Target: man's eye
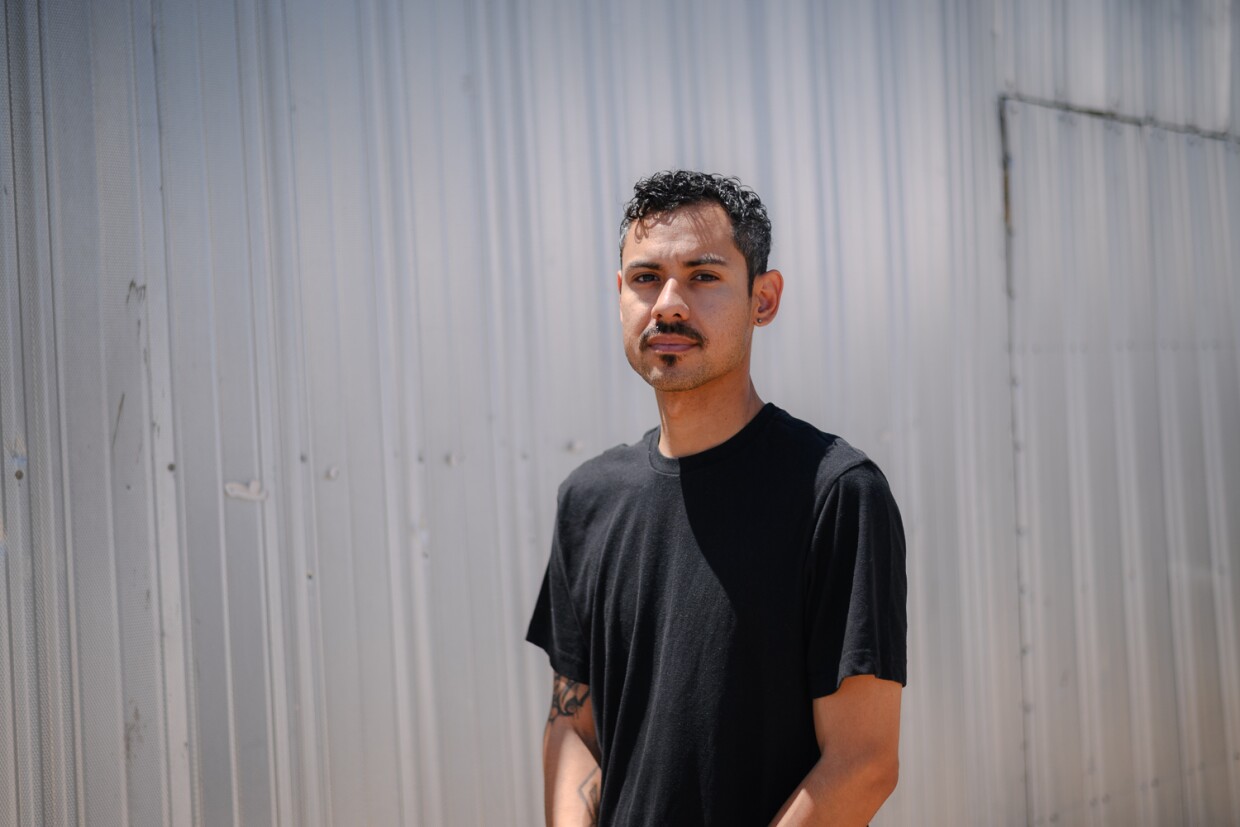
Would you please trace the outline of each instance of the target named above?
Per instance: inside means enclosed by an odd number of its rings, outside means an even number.
[[[699,273],[694,275],[694,280],[711,282],[720,280],[717,276],[711,273]]]
[[[652,273],[640,273],[633,278],[634,283],[649,283],[655,281],[658,277]]]

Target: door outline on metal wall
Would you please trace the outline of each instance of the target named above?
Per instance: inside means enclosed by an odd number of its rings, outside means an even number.
[[[1007,264],[1027,805],[1029,823],[1221,823],[1240,820],[1240,657],[1236,618],[1240,608],[1240,517],[1226,514],[1226,493],[1240,483],[1240,449],[1227,444],[1227,422],[1240,422],[1240,376],[1236,332],[1240,325],[1240,183],[1240,139],[1011,97],[1000,100]]]

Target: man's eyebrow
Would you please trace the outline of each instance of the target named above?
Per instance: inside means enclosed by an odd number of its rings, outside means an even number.
[[[683,266],[690,268],[705,265],[726,265],[727,261],[724,257],[713,253],[705,253],[691,260],[684,262]],[[630,271],[639,269],[659,271],[663,269],[659,262],[647,260],[637,260],[629,263],[624,269]]]
[[[727,261],[724,257],[711,253],[705,253],[695,259],[684,263],[688,267],[693,267],[710,264],[719,265],[726,265]]]

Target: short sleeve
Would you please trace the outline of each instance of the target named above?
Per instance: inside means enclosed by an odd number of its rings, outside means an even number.
[[[906,684],[907,589],[904,534],[900,514],[885,477],[872,462],[867,461],[849,468],[831,485],[818,516],[806,572],[808,593],[806,604],[807,675],[812,698],[832,694],[846,677],[865,674]]]
[[[588,638],[583,632],[573,600],[574,588],[567,575],[562,543],[560,521],[563,515],[564,502],[561,496],[557,517],[557,526],[553,539],[550,557],[525,639],[545,650],[555,672],[572,680],[589,684],[589,671]]]

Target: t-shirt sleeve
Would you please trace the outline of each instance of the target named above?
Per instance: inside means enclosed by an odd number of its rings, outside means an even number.
[[[588,637],[584,634],[573,599],[573,585],[568,577],[563,552],[560,522],[564,502],[561,497],[556,529],[553,539],[550,557],[525,639],[545,650],[555,672],[572,680],[589,684]]]
[[[829,489],[817,522],[808,566],[807,635],[808,680],[812,698],[834,693],[845,678],[856,675],[869,675],[906,684],[906,598],[905,539],[900,515],[886,479],[873,463],[866,461],[845,471]]]

